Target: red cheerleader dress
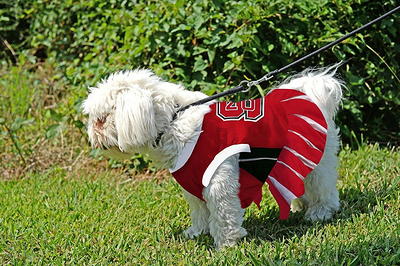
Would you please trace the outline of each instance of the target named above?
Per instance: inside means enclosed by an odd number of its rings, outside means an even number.
[[[240,199],[242,208],[246,208],[253,202],[259,206],[262,198],[262,185],[267,182],[270,190],[280,208],[280,219],[287,219],[290,211],[290,202],[304,194],[304,180],[320,161],[325,148],[327,133],[327,123],[319,107],[305,94],[296,90],[288,89],[275,89],[262,98],[237,102],[220,102],[210,105],[211,111],[204,116],[199,135],[186,144],[178,159],[174,168],[169,170],[179,184],[187,191],[200,199],[204,200],[202,194],[203,188],[208,186],[213,175],[220,164],[229,157],[235,154],[239,154],[240,175],[239,180],[240,186],[238,194]]]

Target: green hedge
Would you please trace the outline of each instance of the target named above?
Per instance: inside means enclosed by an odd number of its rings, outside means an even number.
[[[171,1],[89,0],[30,0],[0,1],[0,36],[10,44],[18,54],[28,55],[32,61],[50,61],[57,65],[77,95],[84,96],[87,86],[92,85],[107,74],[116,70],[148,66],[168,80],[180,82],[190,89],[201,90],[208,94],[223,90],[235,85],[245,78],[255,79],[267,72],[283,66],[337,38],[395,7],[396,1],[339,0],[335,1],[307,0],[272,0],[224,1],[220,0],[186,1],[181,0]],[[312,58],[292,69],[292,73],[308,67],[323,67],[352,57],[350,62],[339,70],[348,87],[338,121],[345,141],[349,143],[362,137],[371,141],[398,143],[400,138],[400,90],[399,69],[400,55],[399,32],[400,14],[396,14],[328,51]],[[1,59],[11,61],[11,52],[5,48],[0,54]],[[260,91],[255,90],[249,95],[240,95],[235,98],[259,96]]]

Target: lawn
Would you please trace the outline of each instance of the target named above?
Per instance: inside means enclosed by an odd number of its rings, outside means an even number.
[[[327,66],[351,58],[339,71],[347,86],[337,119],[342,135],[342,141],[339,188],[342,208],[329,222],[311,224],[303,219],[303,213],[292,214],[287,221],[279,221],[277,205],[266,188],[260,210],[254,206],[247,208],[244,225],[250,234],[233,247],[216,252],[210,235],[203,235],[193,240],[185,239],[181,234],[190,224],[189,209],[181,194],[179,187],[166,171],[157,171],[145,155],[138,155],[130,161],[119,162],[105,159],[96,151],[90,151],[81,104],[87,93],[87,89],[113,71],[148,66],[167,80],[180,83],[190,89],[200,89],[209,95],[237,85],[240,80],[259,78],[267,72],[277,69],[341,36],[378,15],[395,7],[395,1],[272,1],[65,1],[19,0],[0,3],[0,47],[6,49],[0,50],[0,265],[58,265],[62,264],[95,265],[393,265],[400,265],[400,181],[399,110],[398,46],[398,16],[394,15],[332,49],[308,60],[299,68]],[[237,98],[256,98],[262,91],[253,90]]]
[[[3,179],[0,184],[0,264],[103,264],[156,265],[160,264],[231,265],[301,264],[314,265],[395,265],[400,263],[400,154],[398,150],[379,147],[375,145],[361,145],[358,150],[343,148],[340,154],[341,161],[339,186],[342,208],[330,222],[313,224],[303,221],[301,213],[293,215],[286,221],[277,220],[278,208],[266,190],[261,210],[253,206],[247,210],[244,225],[250,233],[237,246],[220,251],[214,250],[210,235],[201,236],[194,240],[186,240],[181,233],[190,223],[189,210],[176,183],[164,172],[133,176],[106,167],[86,168],[71,172],[66,168],[54,166],[46,171],[28,174],[21,178]],[[145,178],[152,175],[158,175],[155,179]]]

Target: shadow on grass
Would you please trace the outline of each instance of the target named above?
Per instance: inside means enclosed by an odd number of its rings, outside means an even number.
[[[323,230],[326,225],[336,225],[346,222],[356,215],[372,212],[377,204],[378,204],[379,194],[384,193],[389,193],[386,191],[378,191],[380,192],[370,190],[360,191],[359,189],[351,188],[340,190],[341,208],[330,221],[313,223],[304,219],[304,211],[299,213],[291,213],[289,220],[282,221],[278,219],[279,213],[277,208],[271,209],[259,216],[251,216],[246,218],[243,225],[247,230],[248,234],[247,239],[255,239],[271,241],[289,239],[295,236],[300,237],[308,232],[312,229]]]
[[[260,215],[254,214],[246,217],[243,226],[248,232],[246,239],[250,240],[263,241],[282,241],[286,239],[290,239],[295,236],[300,237],[306,234],[311,230],[324,230],[325,225],[338,225],[346,222],[354,216],[373,211],[374,207],[378,204],[379,194],[388,192],[384,191],[377,192],[370,190],[361,191],[355,188],[348,188],[340,191],[341,209],[330,221],[314,223],[304,220],[304,211],[299,213],[291,213],[290,218],[283,221],[278,219],[279,212],[277,207],[264,211]],[[202,245],[208,248],[213,248],[213,239],[208,235],[202,235],[194,239],[198,245]],[[187,228],[176,228],[174,231],[174,237],[186,241],[181,232]]]

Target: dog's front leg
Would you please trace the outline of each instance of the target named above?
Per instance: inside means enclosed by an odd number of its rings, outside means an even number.
[[[214,243],[217,249],[228,246],[233,246],[237,240],[248,234],[242,226],[244,211],[241,207],[240,200],[238,196],[239,188],[239,176],[238,155],[234,155],[225,160],[218,168],[211,180],[209,185],[203,190],[203,195],[210,213],[209,225],[210,227],[210,233],[214,239]]]
[[[191,211],[192,226],[191,226],[182,233],[186,236],[191,239],[198,236],[203,233],[209,233],[209,222],[208,224],[209,216],[209,212],[207,208],[206,203],[190,193],[183,189],[183,193],[184,197],[188,203]]]

